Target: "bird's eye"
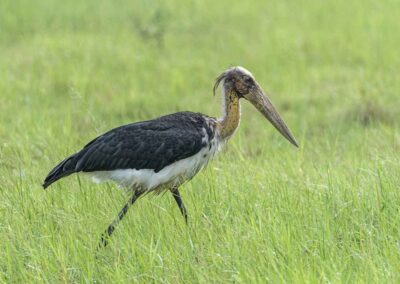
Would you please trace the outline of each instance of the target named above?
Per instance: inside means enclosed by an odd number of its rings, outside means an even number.
[[[251,84],[253,83],[253,79],[250,77],[246,76],[244,79],[245,83],[250,85]]]

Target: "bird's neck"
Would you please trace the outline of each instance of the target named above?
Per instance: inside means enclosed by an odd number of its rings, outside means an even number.
[[[241,116],[239,99],[237,95],[235,94],[233,90],[223,91],[223,110],[222,117],[218,121],[219,134],[222,139],[227,140],[230,138],[238,127],[240,122],[240,116]]]

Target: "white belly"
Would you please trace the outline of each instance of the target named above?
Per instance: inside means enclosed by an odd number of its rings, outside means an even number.
[[[172,187],[181,185],[184,182],[189,180],[208,164],[209,160],[215,155],[218,150],[218,146],[216,142],[211,144],[211,148],[207,146],[203,148],[196,154],[190,157],[178,161],[165,167],[161,171],[157,172],[151,169],[143,169],[139,170],[133,169],[125,169],[109,171],[100,171],[88,173],[92,178],[97,183],[109,180],[113,181],[123,187],[145,191],[150,191],[166,187],[172,188]]]

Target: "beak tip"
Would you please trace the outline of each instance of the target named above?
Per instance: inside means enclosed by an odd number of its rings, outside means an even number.
[[[298,143],[294,137],[291,137],[291,139],[289,139],[289,142],[297,148],[299,148],[299,144]]]

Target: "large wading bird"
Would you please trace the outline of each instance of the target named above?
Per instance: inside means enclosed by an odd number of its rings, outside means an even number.
[[[219,85],[222,85],[223,107],[222,117],[218,119],[203,114],[190,112],[178,112],[151,120],[129,124],[115,128],[96,138],[79,151],[60,162],[46,177],[43,185],[44,189],[59,179],[81,171],[92,176],[93,180],[98,182],[108,180],[114,181],[121,186],[131,190],[132,196],[119,213],[117,218],[111,223],[101,237],[100,246],[106,246],[109,238],[120,220],[124,217],[131,205],[142,195],[150,192],[159,193],[170,190],[182,214],[187,222],[187,211],[182,200],[178,189],[180,185],[194,177],[215,155],[233,134],[239,125],[240,119],[240,99],[243,98],[251,102],[260,113],[288,140],[294,145],[298,146],[294,137],[273,105],[251,73],[242,67],[232,67],[223,72],[216,80],[213,90],[214,94]]]

